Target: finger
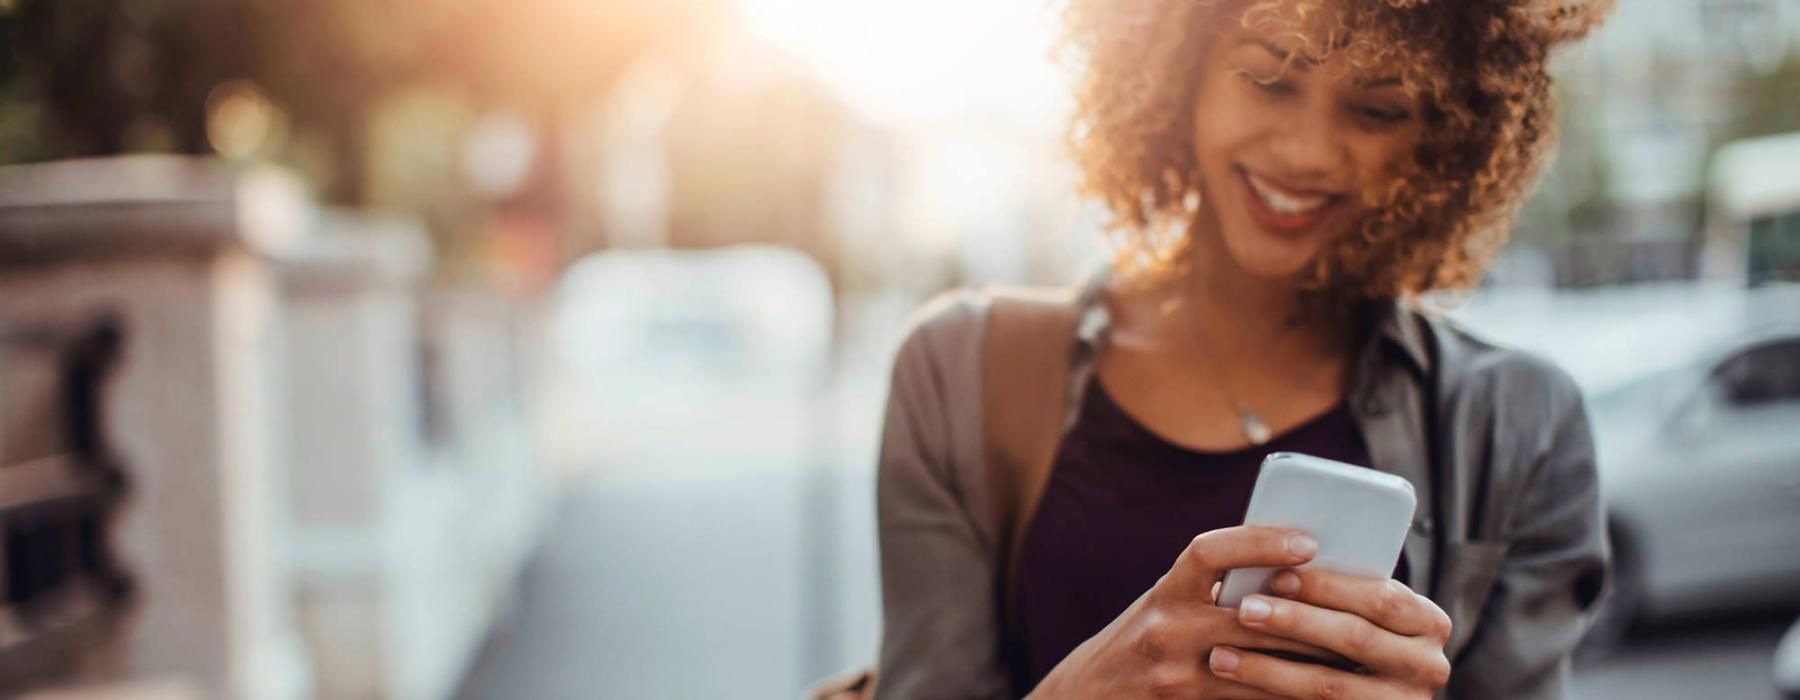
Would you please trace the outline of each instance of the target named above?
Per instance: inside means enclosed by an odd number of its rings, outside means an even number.
[[[1239,682],[1222,678],[1215,675],[1212,681],[1212,687],[1206,697],[1230,700],[1292,700],[1283,696]]]
[[[1317,541],[1304,533],[1286,529],[1252,526],[1237,526],[1209,531],[1194,538],[1183,551],[1170,570],[1156,586],[1153,592],[1198,601],[1207,601],[1212,584],[1218,581],[1225,571],[1236,568],[1296,566],[1310,560],[1317,550]]]
[[[1383,580],[1351,576],[1322,570],[1304,569],[1278,573],[1272,582],[1272,587],[1280,594],[1315,606],[1352,613],[1386,629],[1402,635],[1428,637],[1442,642],[1450,637],[1451,621],[1447,614],[1427,597],[1418,594],[1397,580]]]
[[[1215,676],[1289,698],[1331,698],[1335,700],[1383,700],[1399,696],[1401,689],[1394,686],[1391,681],[1373,676],[1364,676],[1316,665],[1283,660],[1255,652],[1220,646],[1209,656],[1209,668]]]
[[[1238,620],[1238,609],[1217,609],[1215,614],[1229,618],[1209,627],[1218,631],[1219,636],[1214,639],[1225,644],[1242,648],[1274,650],[1310,657],[1324,663],[1340,663],[1347,660],[1341,654],[1319,645],[1279,635],[1271,631],[1247,627]]]
[[[1202,655],[1216,643],[1245,648],[1283,652],[1323,663],[1356,665],[1335,652],[1319,646],[1285,637],[1266,631],[1248,628],[1238,621],[1238,609],[1209,606],[1193,606],[1178,611],[1167,618],[1162,637],[1168,647],[1195,650]]]
[[[1324,647],[1369,667],[1384,676],[1394,676],[1423,682],[1438,683],[1448,677],[1449,665],[1438,643],[1429,639],[1404,636],[1383,628],[1356,614],[1319,607],[1298,601],[1255,595],[1246,598],[1239,610],[1239,619],[1247,628],[1267,631],[1277,635]]]

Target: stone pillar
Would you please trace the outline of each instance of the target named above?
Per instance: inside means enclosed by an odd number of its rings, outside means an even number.
[[[426,698],[443,696],[455,677],[419,671],[413,660],[432,641],[394,614],[399,600],[430,593],[429,587],[455,586],[455,581],[428,581],[425,591],[403,585],[419,543],[400,540],[406,521],[426,515],[408,509],[405,502],[426,475],[417,290],[429,265],[429,249],[422,231],[408,221],[380,221],[335,213],[322,219],[321,233],[283,268],[289,396],[290,453],[294,472],[295,544],[300,622],[317,667],[322,698]]]
[[[98,437],[123,473],[123,499],[109,539],[131,584],[129,621],[116,634],[82,652],[110,662],[85,665],[80,681],[113,682],[148,679],[189,689],[196,697],[282,699],[310,694],[310,671],[290,621],[291,594],[284,557],[287,520],[281,456],[276,448],[278,318],[269,260],[290,251],[313,225],[315,214],[297,181],[275,170],[235,167],[217,161],[155,156],[71,161],[0,168],[0,323],[12,329],[56,328],[98,317],[116,318],[120,358],[100,393]],[[34,433],[7,435],[8,444]]]
[[[422,292],[430,257],[422,230],[407,222],[328,214],[317,237],[282,267],[289,392],[300,623],[316,665],[320,694],[325,697],[424,700],[451,696],[508,600],[540,525],[548,495],[520,407],[516,335],[523,310],[499,296],[480,290]]]

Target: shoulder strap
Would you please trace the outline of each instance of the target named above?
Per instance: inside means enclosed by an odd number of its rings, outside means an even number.
[[[1047,482],[1061,430],[1067,397],[1066,384],[1077,312],[1076,294],[1074,289],[991,289],[983,351],[983,425],[988,488],[1000,528],[1003,618],[1007,629],[1013,628],[1018,554],[1027,525]]]
[[[999,526],[1000,560],[1003,565],[1003,632],[1014,628],[1014,585],[1018,546],[1050,471],[1065,405],[1065,386],[1076,317],[1076,295],[1070,290],[1039,288],[990,288],[982,350],[983,456],[988,490]],[[811,700],[861,700],[871,697],[879,675],[870,667],[826,682],[812,689]]]

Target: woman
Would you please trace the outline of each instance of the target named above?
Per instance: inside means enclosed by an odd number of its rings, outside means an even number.
[[[1567,694],[1569,658],[1605,579],[1606,556],[1587,421],[1573,383],[1552,365],[1478,340],[1416,308],[1420,295],[1473,286],[1548,152],[1553,118],[1546,54],[1594,26],[1605,8],[1546,0],[1071,0],[1067,38],[1082,72],[1071,138],[1087,191],[1112,209],[1122,245],[1118,263],[1077,296],[1071,332],[1040,350],[1068,357],[1059,381],[1068,399],[1043,488],[1027,497],[1028,519],[1013,529],[993,506],[980,425],[1011,397],[982,397],[982,347],[1011,332],[990,323],[987,295],[959,293],[926,311],[899,353],[881,455],[879,493],[885,624],[877,697],[1126,697],[1551,698]],[[1421,504],[1393,582],[1301,570],[1277,578],[1276,591],[1229,610],[1212,604],[1214,585],[1229,568],[1304,564],[1317,546],[1306,534],[1240,526],[1261,457],[1272,451],[1302,451],[1400,474],[1415,483]],[[1281,651],[1348,662],[1314,663]]]

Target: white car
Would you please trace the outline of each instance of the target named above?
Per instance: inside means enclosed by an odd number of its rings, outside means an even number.
[[[1800,328],[1745,333],[1691,364],[1655,374],[1590,398],[1614,555],[1614,580],[1611,597],[1594,634],[1617,636],[1635,619],[1687,616],[1732,607],[1800,602],[1800,455]]]
[[[1800,320],[1800,287],[1750,289],[1699,285],[1666,285],[1548,296],[1528,304],[1477,302],[1461,314],[1476,331],[1546,354],[1570,370],[1587,394],[1614,557],[1613,586],[1589,640],[1589,650],[1604,649],[1618,640],[1633,622],[1698,615],[1721,610],[1800,602]]]
[[[796,251],[770,246],[739,246],[712,250],[622,250],[594,254],[572,265],[559,286],[549,326],[557,359],[567,367],[566,408],[548,419],[559,421],[553,442],[566,452],[585,455],[587,462],[655,464],[665,471],[672,463],[719,466],[758,454],[783,465],[810,445],[806,429],[831,367],[835,301],[829,281],[820,265]],[[688,450],[688,459],[670,460],[671,448]],[[724,452],[700,458],[692,452]]]

